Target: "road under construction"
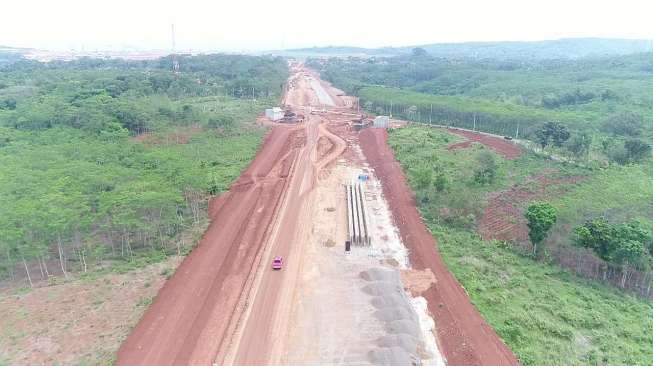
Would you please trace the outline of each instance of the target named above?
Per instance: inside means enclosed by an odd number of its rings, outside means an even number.
[[[387,134],[384,129],[366,129],[359,133],[352,128],[356,101],[320,79],[318,75],[296,62],[282,102],[293,112],[307,117],[298,124],[273,124],[254,160],[227,192],[211,201],[209,209],[211,223],[197,247],[189,254],[161,290],[118,352],[116,365],[407,365],[518,365],[517,360],[477,312],[458,283],[441,262],[434,238],[423,225],[402,172],[386,142]],[[270,263],[274,256],[284,257],[283,271],[272,271]],[[347,241],[352,246],[345,252]]]

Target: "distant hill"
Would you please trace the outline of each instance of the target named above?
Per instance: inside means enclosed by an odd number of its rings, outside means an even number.
[[[382,48],[339,47],[335,46],[307,48],[280,51],[276,52],[281,55],[303,57],[348,56],[360,56],[364,57],[383,56],[397,56],[411,53],[413,48],[420,47],[427,51],[431,56],[453,58],[535,59],[568,58],[572,59],[593,56],[623,55],[653,51],[653,40],[608,39],[602,38],[568,38],[566,39],[539,41],[482,42],[448,43],[431,44],[392,48],[388,47]]]
[[[651,51],[652,40],[603,39],[599,38],[571,38],[567,39],[529,42],[481,42],[437,44],[419,46],[434,56],[453,57],[498,58],[536,58],[540,59],[551,58],[577,58],[593,56],[624,55]]]
[[[0,67],[7,65],[20,60],[24,58],[23,55],[24,49],[13,48],[9,47],[1,46],[0,44]]]
[[[343,46],[327,46],[325,47],[317,47],[283,50],[269,51],[273,54],[290,57],[323,57],[338,56],[342,57],[353,56],[363,57],[378,56],[394,56],[411,51],[403,49],[387,47],[381,48],[367,48]]]

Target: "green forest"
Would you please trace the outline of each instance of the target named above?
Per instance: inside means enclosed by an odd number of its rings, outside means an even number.
[[[178,56],[180,73],[172,73],[172,56],[150,61],[80,59],[75,61],[42,63],[12,58],[0,68],[0,254],[0,278],[25,278],[29,283],[55,275],[68,276],[68,272],[84,272],[119,266],[137,266],[161,259],[170,254],[186,252],[194,245],[191,233],[198,233],[205,224],[208,198],[225,190],[254,156],[265,131],[253,123],[262,109],[276,103],[287,75],[286,62],[280,58],[224,55]]]
[[[640,223],[638,233],[643,233],[646,244],[652,244],[653,223],[649,211],[637,209],[642,205],[650,205],[653,189],[650,179],[635,166],[619,168],[618,173],[608,171],[595,174],[591,168],[557,162],[529,152],[514,160],[509,160],[479,145],[467,149],[451,150],[447,147],[464,140],[444,130],[413,126],[390,130],[389,142],[405,172],[424,220],[437,239],[439,251],[448,267],[464,287],[474,304],[524,365],[532,366],[565,365],[648,365],[653,357],[653,304],[648,300],[619,290],[621,276],[610,286],[574,275],[576,270],[595,267],[597,261],[572,262],[571,268],[555,264],[562,259],[575,259],[580,254],[586,255],[586,237],[574,235],[573,228],[603,225],[605,234],[605,243],[612,237],[609,233],[627,231],[635,221]],[[477,223],[483,215],[488,195],[517,185],[526,191],[539,189],[531,177],[544,173],[553,180],[570,181],[545,190],[549,201],[558,211],[558,222],[544,244],[545,260],[534,260],[529,247],[497,240],[485,241],[476,233]],[[653,245],[641,252],[639,265],[649,269],[653,263]],[[583,222],[591,213],[606,213],[594,220]],[[623,186],[624,180],[633,182],[626,195]],[[576,177],[592,177],[580,182],[570,179]],[[605,260],[609,262],[620,260],[618,255]],[[594,195],[603,198],[594,202]],[[609,244],[607,248],[619,248]]]
[[[310,60],[309,64],[319,69],[324,77],[350,93],[361,97],[361,106],[373,113],[388,114],[415,121],[442,124],[496,133],[513,137],[531,137],[542,123],[553,121],[566,124],[570,129],[595,135],[604,131],[619,138],[651,137],[650,123],[653,119],[653,56],[649,54],[574,59],[557,59],[503,60],[497,59],[441,58],[431,57],[423,50],[409,56],[387,58]],[[619,127],[610,130],[615,121],[622,125],[634,125],[634,130]]]

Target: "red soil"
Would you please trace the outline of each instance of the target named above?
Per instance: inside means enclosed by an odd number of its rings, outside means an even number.
[[[304,139],[303,131],[278,126],[270,132],[256,158],[227,193],[212,201],[209,210],[212,222],[199,244],[178,268],[174,275],[163,287],[136,327],[119,349],[116,365],[210,365],[214,360],[223,340],[231,319],[251,271],[262,248],[287,183],[292,158]]]
[[[449,145],[447,148],[448,150],[452,151],[456,150],[469,148],[472,145],[473,141],[468,141],[470,140],[466,141],[465,141]]]
[[[448,132],[456,134],[466,138],[471,141],[480,143],[510,159],[516,159],[521,155],[522,151],[515,143],[502,138],[476,132],[451,128],[452,129],[447,129]]]
[[[483,318],[471,303],[465,291],[445,266],[438,252],[436,240],[424,224],[416,207],[410,190],[400,166],[394,158],[394,154],[387,144],[387,131],[379,129],[367,129],[360,133],[361,147],[370,164],[374,168],[382,183],[384,192],[393,213],[393,218],[398,227],[403,241],[410,252],[410,261],[413,268],[417,270],[430,269],[436,277],[436,283],[422,294],[428,300],[428,308],[436,321],[437,336],[448,365],[459,366],[490,365],[494,366],[507,365],[519,365],[517,359]]]
[[[539,175],[528,179],[522,184],[512,186],[505,190],[492,193],[488,199],[488,204],[480,221],[477,231],[486,240],[494,239],[522,243],[528,243],[528,228],[523,213],[523,205],[528,202],[562,195],[566,189],[565,185],[576,183],[583,179],[582,177],[569,177],[557,178],[551,177],[558,172],[554,170],[547,170]]]

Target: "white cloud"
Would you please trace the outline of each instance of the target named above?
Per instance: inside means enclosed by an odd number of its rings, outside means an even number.
[[[603,1],[599,0],[509,0],[475,1],[470,0],[428,1],[411,0],[391,1],[355,0],[333,0],[318,2],[295,0],[224,0],[210,1],[188,0],[116,0],[108,1],[74,0],[7,0],[0,14],[0,45],[64,49],[81,48],[120,49],[126,47],[167,49],[171,47],[170,23],[175,22],[178,48],[234,50],[287,48],[318,45],[394,46],[441,42],[504,40],[531,40],[589,36],[639,38],[653,38],[653,29],[648,18],[653,11],[653,2],[642,0]]]

